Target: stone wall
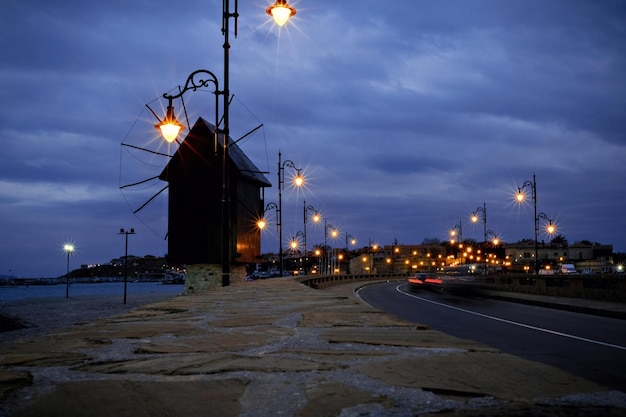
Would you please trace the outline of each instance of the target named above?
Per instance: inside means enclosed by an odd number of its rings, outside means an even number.
[[[209,291],[222,286],[222,268],[221,264],[194,264],[187,266],[186,270],[185,285],[185,294],[191,294]],[[239,266],[231,265],[230,278],[231,285],[240,283],[245,281],[245,267]]]

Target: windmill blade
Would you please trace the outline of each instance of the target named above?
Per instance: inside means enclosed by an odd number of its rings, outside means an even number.
[[[121,189],[122,189],[138,185],[142,184],[155,179],[159,178],[159,176],[153,176],[153,177],[137,182],[129,184],[124,185],[119,187]]]
[[[234,145],[255,132],[259,129],[265,125],[262,122],[261,124],[244,135],[229,145],[230,146]]]
[[[159,195],[169,187],[169,184],[165,186],[159,191],[155,194],[142,205],[137,209],[133,211],[133,214],[136,214],[145,207]]]
[[[124,143],[122,143],[121,146],[126,147],[127,147],[143,151],[154,154],[171,158],[172,156],[168,154],[140,147],[137,146]]]

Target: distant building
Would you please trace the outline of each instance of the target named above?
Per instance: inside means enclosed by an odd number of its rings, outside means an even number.
[[[173,263],[188,264],[220,264],[222,260],[221,253],[222,231],[222,177],[223,135],[216,137],[214,126],[203,119],[199,118],[159,177],[169,183],[168,248],[168,260]],[[256,221],[263,213],[262,189],[272,185],[259,170],[233,141],[229,138],[229,181],[231,209],[230,217],[231,245],[231,262],[254,263],[260,255],[261,243],[260,231],[256,226]]]
[[[538,242],[538,248],[537,253],[540,267],[544,264],[571,263],[579,263],[595,261],[600,265],[608,264],[612,264],[612,255],[613,249],[612,245],[606,245],[598,243],[584,242],[578,242],[568,245],[563,245],[559,244],[555,245],[543,242]],[[511,262],[512,269],[518,269],[523,266],[534,265],[535,259],[535,244],[533,240],[525,240],[520,242],[504,244],[505,255]]]

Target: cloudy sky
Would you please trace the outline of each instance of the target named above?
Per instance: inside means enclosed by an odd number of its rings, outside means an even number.
[[[555,220],[561,234],[571,242],[586,240],[614,245],[614,251],[626,252],[626,4],[620,0],[524,0],[398,0],[392,3],[378,0],[292,0],[298,15],[280,32],[264,12],[271,0],[240,0],[237,40],[231,34],[231,130],[235,140],[262,123],[263,127],[239,144],[275,186],[266,190],[266,202],[277,201],[277,152],[304,170],[308,184],[304,191],[286,189],[283,194],[284,239],[302,229],[303,201],[321,211],[327,222],[356,238],[360,247],[370,242],[413,244],[432,238],[447,239],[450,228],[461,222],[464,237],[482,241],[482,226],[469,223],[470,213],[486,204],[487,227],[509,243],[534,236],[532,206],[515,206],[512,194],[536,174],[538,211]],[[121,148],[121,142],[163,150],[153,131],[154,119],[144,105],[161,112],[165,103],[158,97],[183,83],[195,69],[208,69],[223,79],[220,0],[127,0],[93,1],[7,0],[0,16],[0,95],[4,107],[0,115],[0,275],[55,276],[65,273],[66,259],[61,245],[68,240],[78,247],[70,266],[105,262],[124,254],[124,237],[117,234],[120,228],[134,228],[137,234],[129,238],[131,255],[165,255],[165,193],[135,216],[131,211],[165,185],[156,183],[120,192],[123,182],[157,175],[166,162]],[[189,93],[184,100],[192,123],[199,115],[211,120],[211,94]],[[275,226],[263,237],[263,252],[277,251],[279,243]],[[324,241],[323,227],[308,227],[308,245]]]

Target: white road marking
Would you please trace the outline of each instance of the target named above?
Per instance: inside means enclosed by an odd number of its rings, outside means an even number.
[[[400,290],[400,288],[406,284],[396,286],[396,291],[404,295],[426,302],[470,314],[489,319],[517,326],[529,329],[547,333],[568,338],[613,348],[622,350],[626,350],[626,347],[595,340],[581,337],[548,329],[517,322],[469,310],[457,307],[420,297]]]

